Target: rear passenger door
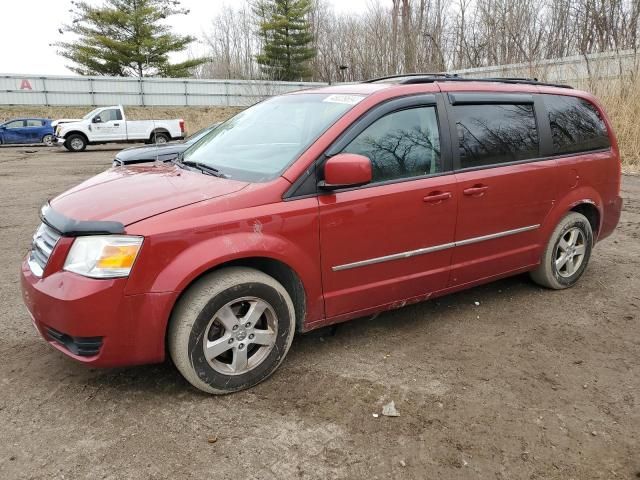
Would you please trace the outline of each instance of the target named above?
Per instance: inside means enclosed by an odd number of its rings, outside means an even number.
[[[44,135],[43,130],[43,121],[35,119],[30,119],[25,121],[26,123],[26,129],[29,141],[35,143],[39,143]]]
[[[372,161],[373,181],[368,185],[320,194],[319,199],[322,280],[327,317],[334,317],[423,296],[446,287],[449,271],[455,227],[457,199],[454,176],[451,171],[449,138],[443,102],[436,104],[437,95],[421,95],[388,102],[363,117],[327,152],[328,156],[343,152],[365,155]]]
[[[542,157],[539,138],[548,138],[548,125],[543,116],[542,99],[525,94],[449,93],[448,97],[457,185],[457,195],[459,199],[458,218],[451,272],[450,285],[457,286],[513,272],[538,262],[541,252],[540,227],[553,205],[557,190],[556,161]]]

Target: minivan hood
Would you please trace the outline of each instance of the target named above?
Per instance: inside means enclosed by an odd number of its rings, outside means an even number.
[[[246,182],[220,178],[181,168],[174,164],[163,164],[112,168],[74,187],[55,198],[50,203],[52,208],[63,215],[76,220],[109,221],[116,221],[126,225],[178,208],[191,204],[236,192],[247,186]]]

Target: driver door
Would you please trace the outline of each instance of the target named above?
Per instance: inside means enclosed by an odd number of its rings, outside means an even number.
[[[92,124],[93,136],[95,141],[126,140],[126,126],[120,109],[107,109],[99,113],[94,119]]]
[[[449,159],[440,145],[447,142],[440,135],[442,124],[434,95],[423,95],[418,99],[404,99],[386,103],[383,113],[377,115],[341,150],[333,153],[354,153],[366,156],[372,161],[373,181],[362,187],[342,189],[319,195],[319,201],[322,279],[327,317],[353,316],[381,306],[400,306],[408,301],[424,299],[432,292],[445,288],[448,279],[455,231],[457,202],[455,179],[451,173]]]
[[[24,120],[17,120],[5,124],[5,128],[3,132],[3,142],[9,144],[22,143],[26,143],[25,126],[24,128],[25,122]]]

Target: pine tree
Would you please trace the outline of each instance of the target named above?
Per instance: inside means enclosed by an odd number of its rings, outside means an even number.
[[[106,0],[104,4],[95,6],[86,1],[72,2],[74,18],[71,24],[63,27],[60,33],[69,32],[79,36],[77,40],[69,42],[59,42],[55,44],[60,55],[76,64],[68,68],[81,75],[135,76],[139,77],[150,76],[180,77],[189,76],[189,70],[205,62],[205,59],[194,59],[175,64],[169,62],[168,53],[184,51],[196,38],[189,36],[182,36],[171,33],[170,28],[162,22],[170,16],[189,14],[188,10],[181,8],[179,0]]]
[[[308,62],[315,56],[315,51],[311,46],[313,38],[307,16],[311,8],[311,0],[258,0],[254,5],[254,13],[259,17],[259,30],[263,43],[263,52],[256,58],[266,76],[272,80],[297,81],[309,78],[311,74]]]

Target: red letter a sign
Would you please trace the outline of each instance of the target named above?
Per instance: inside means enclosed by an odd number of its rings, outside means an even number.
[[[22,90],[32,90],[32,88],[31,84],[28,79],[24,79],[21,81],[20,88]]]

